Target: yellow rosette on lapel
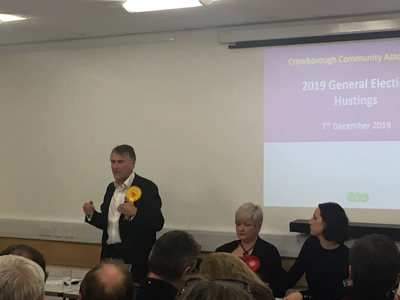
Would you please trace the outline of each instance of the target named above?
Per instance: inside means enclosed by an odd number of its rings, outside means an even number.
[[[134,202],[138,200],[139,200],[142,195],[142,193],[141,189],[137,186],[131,186],[126,192],[126,197],[129,201],[133,203]],[[125,216],[125,220],[129,220],[129,216]]]

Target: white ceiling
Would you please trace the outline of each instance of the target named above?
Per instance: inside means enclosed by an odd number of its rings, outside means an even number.
[[[180,30],[254,24],[283,21],[372,14],[400,13],[400,0],[222,0],[215,2],[210,6],[178,10],[130,14],[121,7],[122,1],[86,0],[0,0],[0,13],[23,15],[31,18],[27,21],[3,23],[0,27],[0,45],[81,38],[147,33]]]

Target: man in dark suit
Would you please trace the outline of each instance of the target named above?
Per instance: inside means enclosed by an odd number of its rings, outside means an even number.
[[[101,259],[108,258],[120,258],[127,264],[131,264],[131,272],[135,281],[140,281],[148,272],[147,260],[152,247],[156,240],[156,232],[161,230],[164,224],[164,220],[161,210],[161,199],[159,195],[157,186],[151,181],[138,175],[133,172],[136,160],[134,149],[128,145],[121,145],[116,147],[112,150],[110,158],[112,171],[115,181],[108,185],[100,210],[100,212],[96,211],[92,201],[84,203],[83,208],[86,222],[102,230],[103,229]],[[133,202],[129,201],[125,196],[126,192],[130,187],[135,187],[135,192],[138,199]]]

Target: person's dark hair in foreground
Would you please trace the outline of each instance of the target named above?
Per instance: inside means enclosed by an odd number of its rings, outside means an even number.
[[[31,260],[38,264],[41,268],[42,268],[45,275],[45,281],[46,281],[48,277],[48,273],[46,270],[46,264],[44,256],[36,249],[28,245],[24,244],[13,244],[8,247],[1,252],[0,251],[0,256],[13,254],[14,255],[22,256]]]
[[[350,279],[353,285],[349,288],[348,296],[344,299],[387,299],[387,294],[392,290],[396,283],[400,269],[400,261],[399,250],[392,239],[384,235],[374,234],[364,236],[360,239],[356,241],[350,250],[349,258],[350,270]]]

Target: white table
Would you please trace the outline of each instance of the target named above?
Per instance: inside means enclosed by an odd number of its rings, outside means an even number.
[[[46,296],[63,297],[64,291],[62,287],[62,285],[51,285],[46,283],[45,286],[45,294]]]
[[[66,299],[66,298],[73,299],[79,299],[79,295],[80,281],[79,284],[73,284],[69,290],[64,290],[62,285],[60,284],[55,285],[46,283],[45,286],[45,295],[48,296],[58,297]],[[56,277],[52,276],[47,279],[50,281],[55,280],[59,280],[62,278],[60,277]]]
[[[63,297],[65,299],[79,299],[79,286],[77,290],[75,290],[71,289],[70,291],[65,291]],[[80,287],[80,284],[79,285]]]

